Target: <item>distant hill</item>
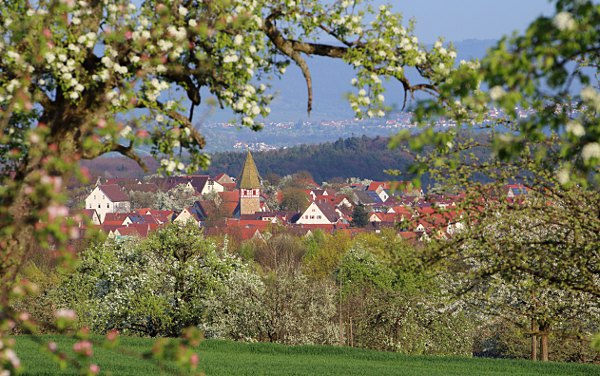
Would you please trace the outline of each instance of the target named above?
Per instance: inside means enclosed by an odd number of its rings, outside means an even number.
[[[410,154],[400,148],[390,150],[388,146],[389,138],[360,136],[341,139],[336,141],[310,145],[306,144],[282,149],[252,152],[260,174],[263,178],[273,174],[281,176],[289,175],[302,171],[308,171],[317,183],[328,181],[337,177],[346,179],[352,177],[364,178],[376,180],[408,180],[414,178],[407,172],[413,160]],[[115,157],[106,156],[90,161],[82,161],[81,165],[88,169],[90,175],[94,180],[97,176],[110,177],[133,177],[142,178],[145,174],[134,161],[120,156]],[[214,176],[222,172],[234,177],[240,173],[245,156],[245,151],[238,152],[222,152],[211,154],[211,164],[207,170],[200,171],[196,173]],[[158,163],[149,157],[143,158],[149,168],[148,174],[154,173],[158,167]],[[485,131],[468,135],[484,143],[487,138]],[[489,150],[481,147],[476,153],[481,159],[489,154]],[[387,175],[385,170],[394,169],[401,171],[401,176]],[[427,175],[422,180],[423,188],[433,184]],[[489,179],[479,175],[475,180],[484,181]]]
[[[363,136],[343,139],[332,142],[314,145],[303,145],[283,149],[260,152],[254,152],[253,156],[260,173],[263,177],[272,174],[283,176],[301,171],[308,171],[318,183],[337,177],[345,178],[356,177],[378,180],[394,179],[383,171],[387,169],[397,169],[403,172],[407,171],[412,159],[409,154],[398,149],[389,150],[387,146],[389,139],[382,137],[371,138]],[[239,173],[246,153],[234,152],[213,153],[208,173],[213,175],[223,171],[234,177]],[[410,176],[402,176],[401,179],[408,179]]]
[[[338,141],[312,145],[303,145],[282,149],[259,152],[252,152],[260,173],[263,177],[272,174],[283,176],[301,171],[308,171],[318,183],[336,177],[348,178],[357,177],[382,180],[392,178],[383,171],[391,168],[406,171],[411,162],[410,155],[398,149],[390,151],[387,147],[389,139],[381,137],[369,138],[365,136],[336,140]],[[146,174],[134,161],[120,156],[104,156],[91,161],[82,161],[81,165],[88,170],[90,176],[94,179],[98,176],[109,177],[142,177]],[[211,155],[211,164],[207,171],[201,171],[197,173],[214,175],[223,172],[235,177],[239,174],[245,157],[245,152],[222,152]],[[158,167],[158,163],[149,157],[144,159],[150,170],[148,174],[155,172]]]

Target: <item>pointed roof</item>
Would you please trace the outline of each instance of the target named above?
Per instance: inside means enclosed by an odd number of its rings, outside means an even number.
[[[253,158],[249,150],[243,167],[239,177],[237,181],[238,183],[238,188],[245,189],[256,189],[260,188],[260,180],[258,172]]]

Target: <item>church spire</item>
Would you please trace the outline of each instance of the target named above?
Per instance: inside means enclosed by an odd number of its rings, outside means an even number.
[[[260,189],[260,180],[259,176],[258,171],[253,158],[249,149],[248,151],[245,162],[237,182],[240,189]]]

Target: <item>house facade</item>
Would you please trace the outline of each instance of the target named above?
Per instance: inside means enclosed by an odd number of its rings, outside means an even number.
[[[123,191],[119,185],[115,184],[108,184],[106,185],[99,185],[95,187],[85,200],[85,209],[95,209],[102,224],[107,213],[119,213],[130,212],[131,206],[128,195]]]
[[[306,210],[302,213],[300,217],[296,222],[298,224],[325,224],[330,225],[338,222],[340,217],[338,212],[330,205],[313,201]]]

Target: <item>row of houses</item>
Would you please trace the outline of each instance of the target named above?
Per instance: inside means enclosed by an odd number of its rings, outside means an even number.
[[[409,182],[371,182],[367,184],[350,184],[337,190],[319,187],[315,182],[308,182],[304,192],[309,203],[306,209],[300,212],[276,211],[268,205],[269,200],[281,203],[281,192],[276,192],[271,198],[262,191],[261,179],[251,154],[248,152],[244,165],[237,179],[223,173],[213,177],[206,175],[177,176],[164,178],[154,177],[143,182],[133,179],[99,179],[89,195],[85,199],[85,209],[81,212],[110,236],[119,237],[136,236],[145,237],[150,232],[169,223],[185,223],[191,221],[203,228],[207,234],[234,234],[242,239],[264,236],[276,227],[285,228],[300,235],[306,235],[318,230],[331,232],[342,231],[353,233],[367,231],[379,231],[383,228],[392,228],[405,238],[421,240],[433,237],[448,237],[462,228],[463,214],[456,208],[465,195],[425,195],[421,189],[413,187]],[[193,204],[176,211],[145,208],[132,209],[128,192],[168,192],[183,187],[198,197]],[[352,226],[354,207],[363,206],[368,213],[368,225],[360,229]],[[506,186],[506,196],[511,199],[527,193],[527,189],[521,185]]]

